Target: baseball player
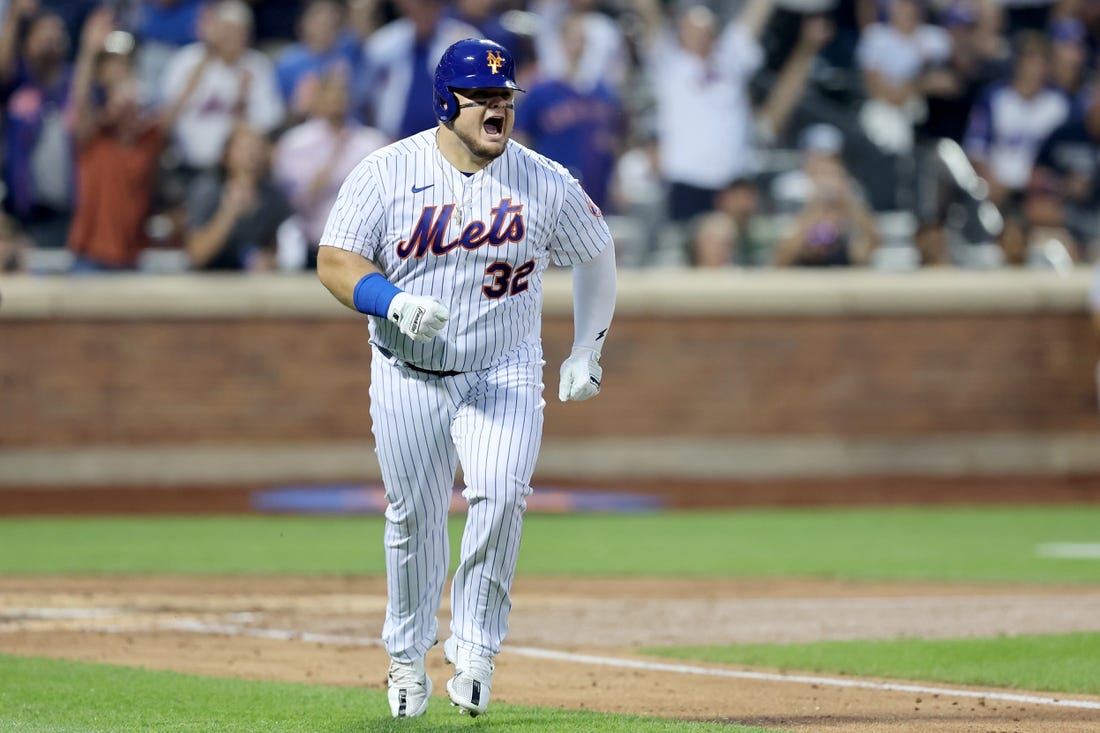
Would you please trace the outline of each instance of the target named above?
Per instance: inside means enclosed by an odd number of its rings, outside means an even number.
[[[550,263],[572,267],[575,335],[571,354],[560,367],[559,399],[586,400],[600,391],[600,354],[613,315],[616,284],[613,242],[602,214],[563,167],[511,140],[517,86],[511,53],[492,41],[465,39],[447,48],[436,68],[433,94],[438,126],[396,142],[366,157],[344,182],[320,242],[318,277],[340,302],[368,316],[372,353],[370,392],[372,428],[388,502],[385,537],[388,601],[382,636],[391,659],[388,697],[395,718],[423,715],[433,689],[423,659],[438,638],[437,614],[449,564],[446,520],[457,467],[463,466],[468,513],[451,594],[452,624],[443,654],[456,668],[446,687],[451,703],[474,716],[485,711],[490,698],[494,659],[508,630],[509,596],[518,556],[522,520],[543,428],[541,313],[543,274]]]

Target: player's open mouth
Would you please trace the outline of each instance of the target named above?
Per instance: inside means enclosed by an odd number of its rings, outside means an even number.
[[[484,131],[490,136],[495,137],[500,135],[503,133],[504,125],[504,118],[499,116],[494,116],[486,119],[483,124]]]

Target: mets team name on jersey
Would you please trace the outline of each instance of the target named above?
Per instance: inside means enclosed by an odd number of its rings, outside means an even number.
[[[399,257],[405,258],[411,256],[422,257],[430,251],[433,255],[444,255],[460,246],[468,251],[485,245],[498,246],[507,242],[521,242],[526,231],[522,215],[523,205],[512,205],[511,199],[503,199],[491,211],[492,219],[488,226],[482,221],[474,221],[467,225],[459,237],[445,243],[445,236],[455,209],[455,204],[446,204],[436,217],[436,206],[425,207],[413,229],[411,237],[398,243],[396,251]],[[505,219],[511,213],[511,219]]]
[[[370,319],[371,340],[403,360],[426,369],[468,371],[486,368],[524,342],[537,343],[541,326],[542,276],[550,261],[566,267],[590,260],[611,243],[611,235],[598,209],[563,167],[511,140],[503,154],[479,171],[467,177],[445,160],[436,146],[434,128],[381,149],[366,157],[344,182],[319,244],[350,250],[373,262],[392,283],[411,294],[439,297],[449,306],[451,317],[442,333],[421,345],[404,336],[395,325],[377,316]]]

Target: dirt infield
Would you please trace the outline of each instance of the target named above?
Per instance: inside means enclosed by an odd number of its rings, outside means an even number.
[[[511,634],[498,662],[493,694],[497,701],[758,725],[810,733],[1096,733],[1100,728],[1100,698],[1070,697],[1092,707],[1058,705],[1052,695],[912,682],[903,690],[880,681],[825,675],[805,680],[779,670],[751,670],[686,662],[666,669],[670,661],[639,656],[638,648],[651,645],[870,638],[984,636],[1100,629],[1100,587],[880,584],[811,580],[534,579],[520,576],[515,587]],[[378,640],[385,606],[385,585],[381,578],[125,577],[0,578],[0,652],[88,660],[213,675],[383,688],[387,658]],[[1100,501],[1100,476],[1040,481],[1025,479],[757,482],[668,486],[666,482],[597,485],[593,488],[664,495],[668,507]],[[252,511],[252,487],[0,490],[0,515],[107,513],[238,513]],[[429,672],[438,683],[447,678],[440,650],[429,655]],[[440,629],[446,629],[448,608],[444,602]]]
[[[891,585],[821,581],[719,581],[520,579],[515,587],[512,631],[498,664],[493,693],[498,701],[769,726],[797,731],[992,733],[1093,733],[1100,728],[1100,699],[1092,698],[1095,709],[1060,707],[1049,700],[997,698],[1008,691],[981,691],[975,697],[953,684],[903,690],[873,689],[873,681],[823,675],[817,680],[797,680],[775,671],[689,664],[673,670],[651,668],[667,661],[638,656],[636,649],[645,645],[916,636],[963,636],[1100,629],[1100,588],[1011,586]],[[0,578],[0,652],[88,660],[213,675],[383,688],[387,658],[377,641],[384,610],[384,582],[378,578],[241,578],[145,577],[19,578]],[[440,682],[448,676],[438,649],[429,656],[429,672]],[[441,629],[448,620],[445,602]]]

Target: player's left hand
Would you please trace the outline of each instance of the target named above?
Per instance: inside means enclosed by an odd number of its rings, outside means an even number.
[[[572,401],[583,401],[595,396],[599,393],[602,379],[602,368],[599,363],[599,355],[595,350],[587,348],[578,348],[561,364],[560,373],[559,398],[561,402]]]

